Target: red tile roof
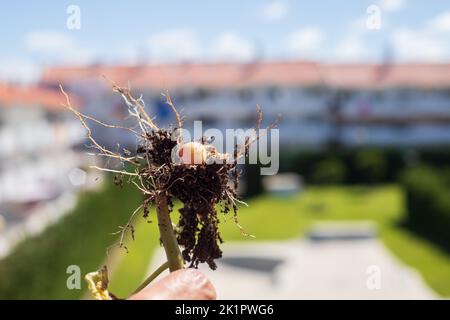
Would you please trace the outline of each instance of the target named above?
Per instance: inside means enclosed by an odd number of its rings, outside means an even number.
[[[438,88],[450,88],[450,64],[410,64],[388,65],[362,64],[321,64],[310,62],[257,62],[250,64],[232,64],[228,63],[214,64],[187,64],[128,66],[110,66],[102,65],[86,67],[66,67],[52,68],[45,71],[42,79],[44,83],[61,84],[90,80],[96,80],[101,81],[101,74],[120,84],[124,85],[129,81],[133,87],[139,88],[162,89],[170,89],[184,87],[227,88],[263,86],[313,86],[326,85],[331,87],[355,89],[362,88],[395,87]]]
[[[344,65],[325,65],[320,68],[323,78],[326,84],[332,87],[343,88],[372,88],[395,87],[430,88],[450,88],[450,64],[408,64],[386,65],[376,65],[352,64]]]
[[[65,98],[59,90],[53,90],[35,86],[31,87],[24,87],[5,84],[0,84],[0,105],[5,107],[18,105],[27,106],[37,106],[51,110],[62,110],[65,108],[61,105],[65,102]],[[70,94],[72,102],[78,104],[79,100],[71,95]]]
[[[69,84],[77,81],[89,79],[101,79],[102,74],[116,82],[123,85],[130,81],[133,87],[159,89],[169,89],[185,87],[226,88],[267,85],[286,86],[311,86],[321,82],[316,63],[302,62],[285,63],[278,63],[230,64],[226,63],[216,64],[184,64],[162,65],[130,66],[97,66],[81,68],[53,68],[45,71],[41,80],[45,83],[58,83]]]

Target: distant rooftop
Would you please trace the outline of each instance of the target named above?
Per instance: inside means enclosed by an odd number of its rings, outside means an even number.
[[[130,82],[133,87],[159,90],[164,89],[189,88],[232,88],[266,86],[293,87],[326,86],[337,88],[354,89],[394,87],[431,88],[450,88],[450,64],[331,64],[321,64],[313,62],[290,61],[288,62],[257,62],[246,64],[235,64],[227,63],[209,64],[187,63],[179,64],[124,66],[99,65],[80,67],[57,67],[46,69],[43,75],[42,82],[48,84],[68,84],[81,81],[93,81],[100,80],[103,75],[119,84],[124,85]]]
[[[62,104],[65,102],[65,98],[59,90],[48,89],[36,86],[30,87],[24,87],[15,85],[3,84],[0,83],[0,107],[17,106],[17,105],[26,106],[37,106],[45,108],[52,111],[61,110],[64,108]],[[71,98],[74,103],[79,100],[71,95]]]

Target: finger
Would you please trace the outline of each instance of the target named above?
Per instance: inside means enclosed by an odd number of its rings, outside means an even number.
[[[183,300],[212,300],[216,299],[216,292],[214,287],[204,274],[195,269],[188,268],[188,269],[177,270],[158,281],[150,284],[142,290],[128,298],[131,300]]]

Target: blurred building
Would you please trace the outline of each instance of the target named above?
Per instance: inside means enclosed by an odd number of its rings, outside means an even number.
[[[0,88],[0,212],[7,225],[23,219],[35,205],[45,201],[56,199],[73,187],[69,182],[68,174],[72,169],[80,166],[83,161],[84,156],[73,148],[83,141],[84,131],[80,124],[61,106],[64,99],[60,92],[38,87],[21,87],[3,84]]]
[[[253,127],[256,121],[255,104],[262,105],[265,120],[269,123],[281,115],[280,132],[281,143],[290,146],[317,147],[333,144],[348,146],[375,145],[380,146],[413,146],[450,144],[450,64],[423,64],[335,65],[293,61],[289,62],[257,62],[246,64],[193,64],[126,66],[111,66],[99,65],[76,68],[64,67],[48,69],[43,76],[41,85],[51,89],[61,83],[86,99],[86,108],[92,114],[102,119],[121,121],[127,114],[119,98],[111,93],[108,84],[101,75],[113,80],[121,86],[130,84],[136,94],[142,93],[151,114],[156,116],[156,122],[160,124],[173,123],[173,119],[160,94],[168,88],[176,104],[186,117],[187,123],[192,120],[203,120],[204,127],[226,128]],[[134,143],[129,136],[125,141],[122,135],[113,135],[100,131],[100,135],[111,145],[119,141],[126,144]]]

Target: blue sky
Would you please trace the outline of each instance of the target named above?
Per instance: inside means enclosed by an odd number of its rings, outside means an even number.
[[[450,59],[450,0],[404,0],[332,1],[257,0],[223,1],[107,1],[34,1],[14,0],[3,4],[0,13],[0,79],[15,80],[35,78],[43,66],[59,64],[85,64],[97,62],[118,63],[200,61],[250,61],[256,59],[303,59],[330,62],[377,62],[386,57],[400,62],[417,61],[442,62]],[[66,22],[70,15],[66,12],[69,5],[77,5],[80,11],[80,29],[67,29]],[[370,5],[375,5],[378,10],[381,24],[379,29],[369,29],[366,24],[371,15],[366,12]]]

